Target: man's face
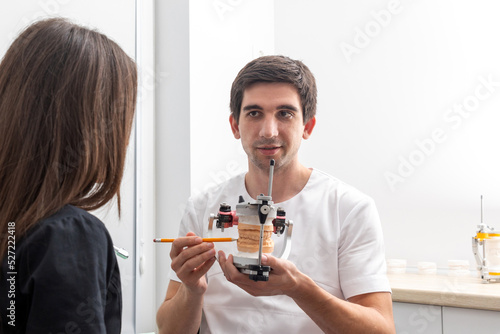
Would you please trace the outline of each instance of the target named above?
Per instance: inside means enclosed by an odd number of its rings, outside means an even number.
[[[304,125],[302,108],[299,94],[293,85],[285,83],[256,83],[244,91],[240,114],[238,123],[231,115],[230,120],[233,133],[236,139],[241,139],[243,148],[249,158],[249,162],[259,169],[266,171],[269,167],[269,159],[275,159],[275,170],[282,168],[292,167],[298,164],[297,154],[302,138],[307,139],[310,135],[315,123],[314,118]]]

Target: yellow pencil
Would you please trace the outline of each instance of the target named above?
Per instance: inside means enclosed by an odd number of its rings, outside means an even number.
[[[202,238],[203,242],[230,242],[238,240],[235,238]],[[161,238],[160,238],[153,239],[153,242],[160,243],[167,243],[172,242],[176,239]]]

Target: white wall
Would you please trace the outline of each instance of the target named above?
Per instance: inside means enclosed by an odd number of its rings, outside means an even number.
[[[242,1],[220,1],[190,0],[190,84],[191,104],[190,113],[191,193],[195,194],[247,169],[247,159],[239,141],[235,141],[229,126],[229,99],[231,83],[238,72],[248,61],[261,55],[274,54],[274,6],[272,1],[264,0]]]
[[[500,158],[496,153],[499,140],[500,108],[500,45],[495,42],[500,25],[495,13],[500,9],[498,2],[485,0],[475,1],[358,1],[354,3],[318,1],[276,0],[276,51],[304,60],[316,75],[319,89],[318,125],[311,140],[304,148],[302,157],[309,164],[325,170],[354,185],[374,197],[378,205],[384,228],[388,257],[406,258],[414,266],[418,260],[436,261],[440,267],[446,266],[448,259],[469,259],[473,265],[471,239],[480,220],[480,194],[485,196],[485,220],[499,229],[500,201]],[[387,173],[400,174],[398,181],[391,186],[386,177]],[[453,111],[458,104],[463,104],[464,117]],[[412,162],[413,166],[400,167],[402,159]],[[495,82],[491,87],[482,83],[490,77]],[[360,30],[369,32],[362,37]],[[346,48],[357,53],[343,52]]]
[[[319,91],[318,122],[312,137],[303,143],[300,155],[305,164],[325,171],[355,186],[374,198],[380,211],[386,241],[387,257],[406,258],[413,267],[417,261],[434,261],[445,268],[448,259],[468,259],[475,266],[471,249],[471,239],[480,220],[480,194],[484,195],[485,221],[500,229],[496,219],[500,214],[500,161],[495,144],[500,140],[498,109],[500,105],[500,45],[496,43],[500,22],[496,17],[500,5],[495,1],[408,1],[329,1],[279,0],[258,2],[222,1],[191,1],[191,138],[191,189],[193,193],[246,167],[246,158],[232,136],[227,122],[230,85],[240,67],[259,54],[249,51],[253,42],[262,40],[267,47],[263,53],[285,54],[304,61],[316,75]],[[461,116],[452,109],[464,103],[465,116]],[[396,181],[388,182],[389,172]],[[485,86],[484,80],[494,82]]]

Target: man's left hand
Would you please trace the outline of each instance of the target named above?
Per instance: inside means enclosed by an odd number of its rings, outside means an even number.
[[[249,294],[253,296],[290,295],[296,289],[299,277],[301,274],[292,262],[274,257],[268,254],[262,254],[262,265],[271,266],[271,271],[269,277],[269,281],[254,281],[250,279],[248,275],[240,272],[233,264],[233,255],[227,257],[223,251],[219,251],[219,263],[224,275],[228,281],[238,286]]]

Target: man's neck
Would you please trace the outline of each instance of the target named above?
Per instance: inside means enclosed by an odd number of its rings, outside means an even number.
[[[286,169],[281,168],[276,170],[273,177],[272,196],[273,203],[281,203],[295,196],[304,188],[308,181],[312,170],[302,165],[298,164],[295,167]],[[245,184],[247,191],[251,197],[255,199],[261,194],[268,195],[269,170],[267,171],[255,168],[249,168],[249,172],[245,175]]]

